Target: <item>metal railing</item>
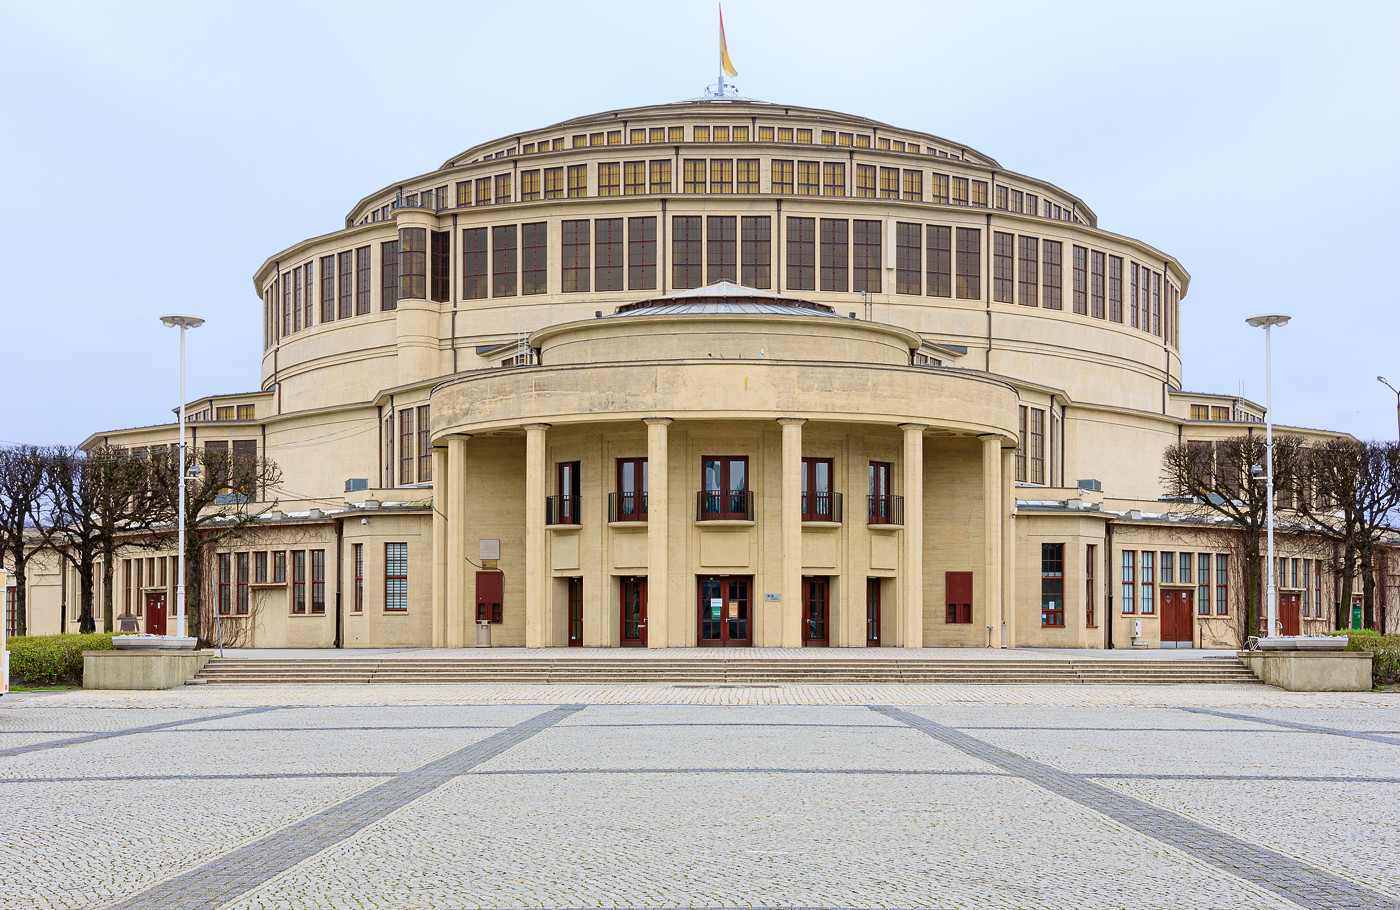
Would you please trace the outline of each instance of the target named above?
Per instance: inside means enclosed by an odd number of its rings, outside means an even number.
[[[555,495],[546,497],[546,525],[580,525],[580,497],[572,495]]]
[[[902,496],[890,494],[872,495],[868,497],[868,525],[904,525],[904,500]]]
[[[627,521],[644,522],[648,521],[648,498],[645,492],[614,492],[609,494],[608,505],[608,520],[612,522]]]
[[[841,522],[843,518],[843,509],[842,494],[838,492],[820,491],[803,491],[801,496],[802,521],[834,522]]]
[[[697,493],[697,521],[715,520],[753,520],[753,510],[754,494],[746,490],[702,490]]]

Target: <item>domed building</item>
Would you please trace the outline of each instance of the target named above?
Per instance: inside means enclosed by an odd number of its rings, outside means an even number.
[[[472,146],[431,171],[364,195],[338,229],[272,254],[253,276],[265,323],[261,390],[194,401],[193,443],[267,454],[284,472],[275,512],[213,560],[211,597],[257,646],[466,646],[487,622],[496,646],[1235,646],[1242,600],[1238,554],[1216,527],[1172,513],[1159,479],[1162,450],[1179,440],[1236,434],[1262,420],[1262,408],[1236,397],[1182,391],[1180,326],[1190,276],[1171,254],[1102,227],[1084,200],[954,141],[842,113],[734,98],[705,99],[598,113]],[[1295,569],[1281,609],[1301,631],[1323,627],[1322,559],[1283,551]],[[118,601],[136,612],[173,580],[161,558],[124,559]],[[172,443],[173,425],[98,434],[89,440],[143,448]]]

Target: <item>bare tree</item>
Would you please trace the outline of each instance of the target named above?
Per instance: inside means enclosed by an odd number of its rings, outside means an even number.
[[[34,518],[43,511],[43,462],[40,450],[33,446],[14,446],[0,449],[0,554],[8,560],[16,585],[16,631],[18,635],[27,635],[27,575],[28,563],[39,540]]]
[[[1267,496],[1264,481],[1265,460],[1268,454],[1263,435],[1246,434],[1217,440],[1184,442],[1169,447],[1163,455],[1162,479],[1171,496],[1190,503],[1189,510],[1198,515],[1224,518],[1231,522],[1242,539],[1246,607],[1244,630],[1246,636],[1259,627],[1263,565],[1262,546],[1267,517]],[[1273,469],[1276,490],[1288,491],[1296,488],[1296,468],[1301,439],[1290,435],[1276,435],[1273,444]]]

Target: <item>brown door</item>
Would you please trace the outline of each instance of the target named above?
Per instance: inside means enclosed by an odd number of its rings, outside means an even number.
[[[583,646],[583,579],[579,577],[572,577],[567,579],[568,625],[568,646],[573,647]]]
[[[620,645],[624,647],[647,647],[646,625],[647,577],[621,577],[620,584]]]
[[[1161,597],[1161,643],[1164,648],[1188,648],[1193,646],[1193,631],[1192,608],[1193,592],[1186,590],[1163,590]]]
[[[751,644],[751,598],[752,582],[750,576],[703,576],[698,579],[699,646],[747,646]]]
[[[1300,594],[1294,593],[1278,593],[1277,611],[1278,619],[1281,626],[1281,634],[1285,636],[1296,636],[1300,634]]]
[[[866,644],[870,647],[880,647],[880,641],[881,580],[877,578],[867,578],[867,599]]]
[[[829,646],[829,578],[810,576],[802,578],[803,596],[803,646]]]
[[[166,593],[147,593],[145,597],[146,633],[156,635],[166,635]]]

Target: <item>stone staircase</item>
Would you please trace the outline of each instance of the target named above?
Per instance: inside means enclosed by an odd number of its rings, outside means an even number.
[[[211,661],[195,678],[210,684],[270,685],[329,684],[484,684],[519,685],[620,684],[696,686],[816,685],[824,684],[1053,685],[1101,684],[1122,685],[1260,684],[1253,674],[1235,657],[1177,660],[1149,659],[855,659],[836,657],[804,657],[800,659],[606,658],[360,658],[347,656],[309,659],[281,658],[237,658]]]

